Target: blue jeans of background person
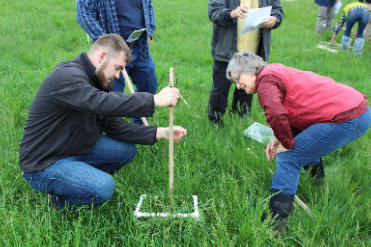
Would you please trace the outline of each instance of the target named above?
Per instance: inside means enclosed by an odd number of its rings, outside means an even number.
[[[155,95],[158,87],[158,82],[156,76],[156,72],[155,63],[152,57],[148,48],[147,39],[140,38],[137,46],[131,49],[132,57],[132,61],[126,66],[126,70],[136,88],[136,92],[148,92]],[[111,89],[116,92],[123,92],[125,87],[125,81],[123,76],[120,72],[120,78],[114,80],[114,84]],[[132,121],[135,124],[143,124],[140,118],[133,118]]]
[[[54,164],[39,172],[24,173],[24,178],[32,185],[33,189],[46,193],[51,194],[53,203],[59,208],[64,208],[67,203],[70,206],[75,206],[90,205],[94,202],[94,206],[100,205],[106,202],[112,197],[114,190],[114,182],[110,174],[112,174],[133,159],[136,153],[136,145],[119,141],[104,135],[99,140],[92,150],[86,156],[75,156],[59,160]]]
[[[358,25],[357,38],[363,38],[363,33],[368,23],[369,19],[369,10],[365,8],[357,7],[358,8],[353,7],[355,8],[350,9],[347,16],[346,21],[346,29],[343,36],[350,37],[351,31],[355,23],[358,22]]]
[[[371,126],[371,110],[369,109],[360,116],[354,119],[340,123],[318,123],[309,127],[295,137],[295,148],[287,152],[280,153],[276,156],[277,168],[273,177],[271,191],[280,191],[286,194],[294,195],[296,192],[299,179],[299,175],[302,166],[319,164],[321,157],[328,155],[362,136]]]

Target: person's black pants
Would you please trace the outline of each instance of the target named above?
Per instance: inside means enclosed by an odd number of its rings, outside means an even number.
[[[210,95],[208,115],[211,122],[219,124],[223,122],[221,118],[224,114],[226,110],[228,102],[228,94],[231,84],[231,82],[227,79],[226,74],[226,70],[229,62],[215,61],[214,59],[213,72],[213,82],[212,89]],[[251,113],[251,108],[253,96],[252,94],[247,94],[243,89],[239,90],[236,87],[233,94],[232,107],[232,112],[237,112],[241,116]]]

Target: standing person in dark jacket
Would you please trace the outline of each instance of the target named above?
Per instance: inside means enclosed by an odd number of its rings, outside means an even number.
[[[249,52],[235,54],[229,63],[227,70],[228,79],[235,83],[237,87],[242,89],[251,94],[257,94],[260,104],[264,111],[268,123],[272,128],[275,137],[267,147],[266,152],[268,160],[272,162],[276,155],[277,168],[273,176],[271,191],[275,193],[270,199],[270,209],[275,220],[275,230],[279,233],[285,232],[286,223],[293,204],[298,184],[301,167],[312,166],[311,173],[319,183],[325,176],[322,157],[330,154],[364,135],[371,126],[371,112],[365,95],[350,87],[336,82],[330,78],[316,74],[310,71],[302,71],[298,69],[287,67],[281,64],[268,64],[259,57]]]
[[[129,124],[123,121],[121,117],[153,116],[154,107],[164,107],[176,104],[179,92],[176,88],[164,88],[157,96],[149,93],[137,93],[130,95],[110,91],[108,84],[118,77],[120,72],[131,59],[131,53],[124,40],[119,35],[110,34],[101,37],[93,44],[88,54],[82,53],[73,60],[61,63],[54,68],[41,85],[39,90],[30,108],[19,151],[20,160],[19,165],[23,173],[24,178],[31,184],[34,189],[51,195],[52,201],[59,209],[66,206],[97,205],[103,204],[110,199],[114,191],[114,181],[109,174],[113,174],[135,157],[137,144],[153,145],[159,139],[169,139],[169,129],[157,127]],[[186,130],[177,126],[174,129],[174,141],[180,141],[186,134]]]
[[[316,32],[317,34],[322,35],[323,24],[325,23],[326,27],[329,32],[332,32],[332,23],[334,19],[335,15],[335,9],[334,7],[338,0],[317,0],[313,1],[318,5],[318,15],[316,25]]]
[[[238,19],[244,19],[249,9],[272,6],[271,16],[267,20],[268,22],[261,24],[257,32],[248,33],[242,38],[241,43],[246,43],[242,47],[259,55],[265,59],[263,60],[268,60],[270,52],[271,38],[271,30],[279,27],[284,19],[284,15],[279,0],[210,0],[208,4],[208,14],[210,19],[213,23],[212,52],[212,56],[214,60],[213,71],[213,83],[210,95],[208,114],[209,120],[214,124],[223,124],[222,117],[226,111],[228,100],[228,92],[231,85],[230,81],[226,77],[226,70],[228,63],[232,56],[238,49],[237,45],[239,37],[237,28]],[[232,105],[232,111],[238,112],[241,116],[251,112],[252,96],[247,94],[242,90],[234,89]]]
[[[146,32],[141,35],[139,39],[133,42],[127,42],[132,54],[132,61],[126,65],[126,70],[136,87],[136,91],[141,92],[148,92],[155,95],[158,85],[156,76],[155,63],[149,51],[149,45],[153,37],[154,32],[156,28],[155,17],[155,11],[153,5],[152,0],[132,0],[128,1],[120,0],[77,0],[76,4],[77,20],[81,26],[92,38],[93,42],[103,35],[111,33],[120,34],[126,41],[133,31],[146,28]],[[119,92],[123,92],[125,85],[123,75],[120,73],[120,78],[115,80],[115,84],[112,88],[113,91]],[[137,124],[143,124],[141,118],[133,118],[132,121]]]

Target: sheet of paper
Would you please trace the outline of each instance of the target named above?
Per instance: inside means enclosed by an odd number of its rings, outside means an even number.
[[[146,30],[146,28],[141,29],[137,30],[136,30],[130,35],[126,41],[127,42],[133,42],[140,38],[140,37]]]
[[[342,5],[342,4],[339,0],[334,6],[334,12],[336,15],[339,11]]]
[[[249,11],[245,20],[245,26],[241,33],[239,34],[243,34],[253,30],[259,28],[260,24],[262,24],[264,19],[268,18],[270,16],[271,12],[272,6],[267,6],[269,7],[266,7],[254,9],[249,10]]]

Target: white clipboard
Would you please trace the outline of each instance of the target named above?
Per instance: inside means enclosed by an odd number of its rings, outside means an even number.
[[[267,6],[269,7],[266,7],[254,9],[249,10],[246,17],[245,22],[245,26],[241,33],[239,34],[243,34],[259,28],[260,25],[266,21],[263,20],[269,17],[270,17],[272,6]]]

